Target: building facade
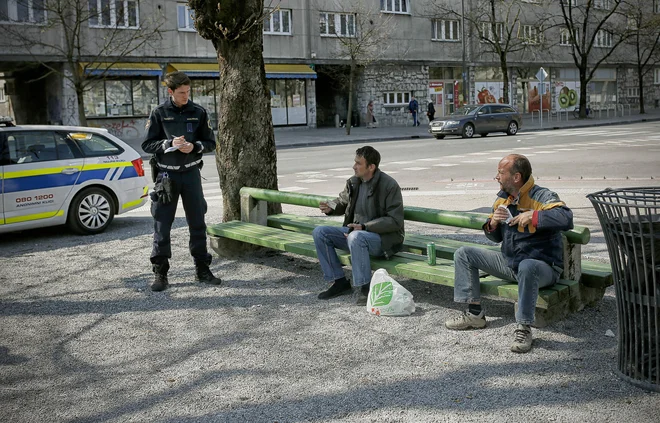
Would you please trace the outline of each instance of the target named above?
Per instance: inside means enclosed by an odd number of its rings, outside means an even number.
[[[347,118],[350,64],[358,64],[353,87],[353,119],[363,125],[367,104],[373,100],[376,119],[383,125],[403,125],[409,122],[408,101],[415,96],[423,113],[430,101],[435,105],[436,116],[446,116],[465,103],[509,102],[524,113],[544,109],[554,113],[571,110],[578,104],[580,88],[579,71],[571,55],[573,45],[589,35],[576,32],[573,38],[561,18],[561,2],[544,0],[514,0],[502,3],[516,8],[517,13],[498,9],[494,16],[487,12],[489,0],[337,0],[283,0],[273,3],[263,23],[265,65],[274,126],[332,126]],[[186,1],[165,0],[158,4],[134,0],[88,0],[81,17],[81,55],[73,65],[63,58],[67,49],[62,27],[49,24],[57,12],[46,7],[48,0],[0,0],[0,27],[4,41],[19,33],[26,41],[30,34],[45,42],[8,43],[0,50],[0,69],[11,91],[4,90],[5,102],[10,99],[17,123],[46,123],[77,124],[83,112],[89,125],[104,127],[124,139],[141,139],[149,112],[167,97],[161,80],[168,71],[182,70],[192,78],[192,99],[207,109],[215,126],[221,104],[218,59],[211,43],[197,35]],[[587,86],[588,103],[593,107],[608,108],[623,104],[638,106],[640,96],[634,49],[616,45],[617,35],[630,27],[630,17],[622,12],[608,20],[607,31],[596,34],[590,56],[592,64],[602,59]],[[123,51],[105,46],[103,40],[153,27],[160,25],[150,40]],[[657,107],[660,100],[660,65],[644,75],[645,107]],[[615,5],[610,0],[596,0],[588,18],[595,24]],[[81,109],[73,80],[71,66],[79,67],[86,80]],[[660,0],[639,1],[645,17],[660,17]],[[352,56],[343,40],[367,45],[370,37],[379,41]],[[505,94],[501,56],[497,49],[505,44],[509,49],[505,55],[509,83]],[[583,8],[587,0],[563,0],[565,7]],[[547,72],[543,85],[536,77],[541,67]],[[660,63],[656,57],[649,63]]]

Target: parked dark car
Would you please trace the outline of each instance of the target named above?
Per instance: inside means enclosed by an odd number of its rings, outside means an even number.
[[[465,138],[471,138],[474,134],[478,134],[484,137],[493,132],[504,132],[510,135],[516,134],[522,126],[522,115],[510,105],[500,104],[480,104],[478,105],[464,105],[449,116],[441,119],[436,119],[429,123],[429,131],[436,139],[442,139],[447,135],[459,135]]]

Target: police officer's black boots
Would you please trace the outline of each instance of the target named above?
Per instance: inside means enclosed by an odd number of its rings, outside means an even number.
[[[209,284],[214,285],[221,285],[221,279],[214,276],[206,264],[197,264],[196,267],[196,280],[200,282]]]
[[[154,264],[153,267],[154,274],[155,276],[154,281],[151,286],[151,290],[157,292],[162,291],[166,289],[168,285],[168,276],[167,278],[168,265],[158,265]]]

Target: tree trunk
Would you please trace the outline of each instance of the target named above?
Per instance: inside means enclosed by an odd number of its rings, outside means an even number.
[[[262,53],[263,49],[262,26],[256,25],[236,39],[230,41],[223,39],[214,41],[220,69],[220,95],[221,99],[218,134],[218,144],[216,150],[216,163],[219,175],[223,198],[223,221],[240,220],[240,189],[245,186],[272,189],[278,189],[277,174],[277,161],[269,94],[267,87]],[[281,203],[268,203],[268,214],[281,213]]]
[[[586,75],[587,71],[585,66],[579,68],[580,78],[580,92],[579,109],[580,107],[579,118],[584,120],[587,116],[587,83],[588,83]]]
[[[638,65],[637,68],[638,78],[639,94],[640,110],[640,114],[645,114],[644,99],[644,93],[643,74],[643,70],[642,66]]]
[[[349,74],[349,86],[348,105],[347,109],[346,130],[346,135],[350,135],[352,123],[352,109],[353,95],[354,73],[355,65],[353,61],[351,61],[350,69]]]
[[[79,125],[82,126],[88,126],[88,125],[85,113],[84,102],[84,90],[81,84],[75,84],[75,88],[77,100],[77,104],[79,117]]]
[[[507,64],[506,53],[500,53],[500,63],[502,72],[503,92],[503,97],[507,103],[511,104],[512,102],[509,96],[509,85],[508,87],[509,82],[508,69]],[[496,100],[499,102],[499,99]]]

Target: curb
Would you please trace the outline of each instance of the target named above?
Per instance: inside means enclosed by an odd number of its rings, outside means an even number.
[[[290,144],[278,145],[276,139],[276,149],[288,149],[308,147],[323,145],[336,145],[367,142],[381,142],[412,139],[431,139],[434,137],[428,133],[423,135],[393,136],[377,136],[369,138],[335,139],[322,139],[311,142],[303,142]],[[592,123],[578,124],[571,124],[563,126],[553,126],[534,128],[521,129],[518,133],[523,133],[539,131],[546,131],[566,129],[587,128],[606,126],[622,125],[646,122],[660,121],[660,117],[652,117],[642,119],[610,122],[606,121],[596,121]]]

